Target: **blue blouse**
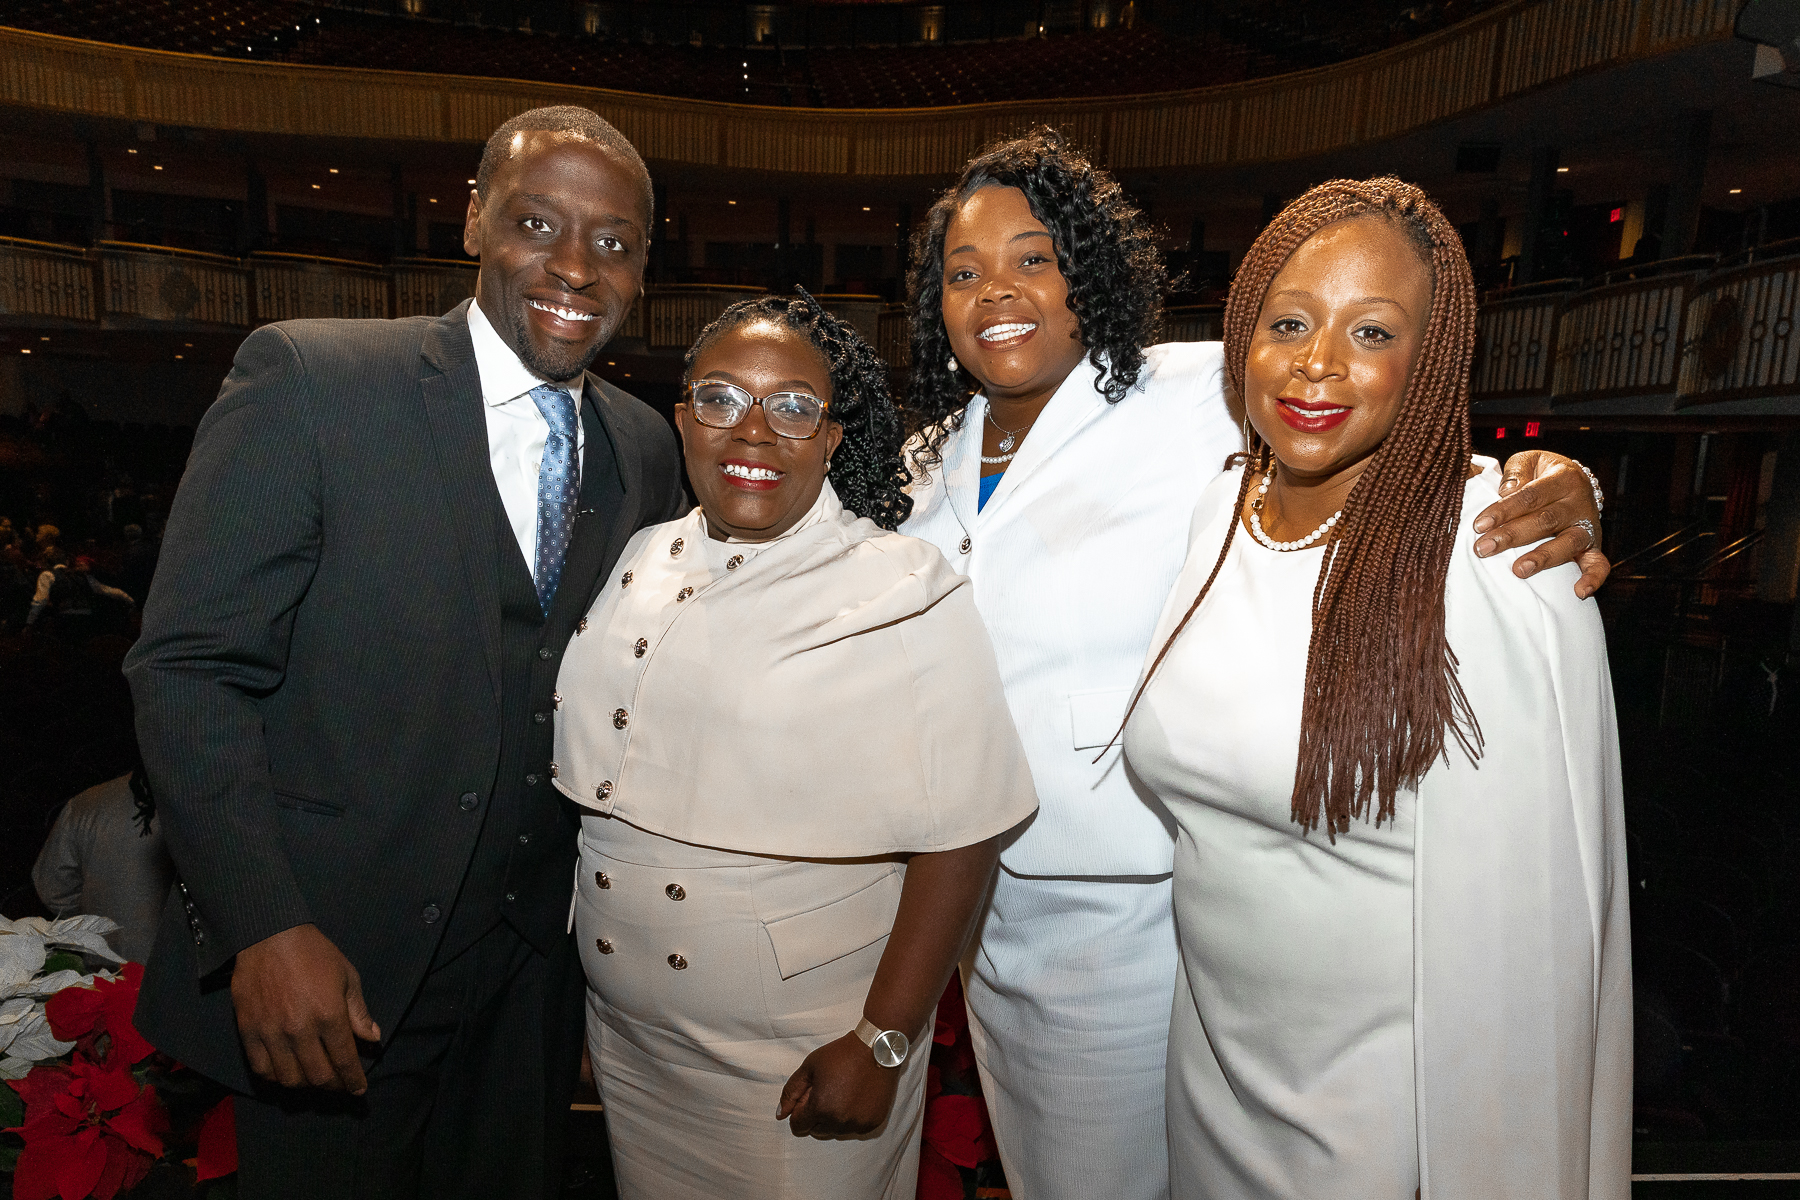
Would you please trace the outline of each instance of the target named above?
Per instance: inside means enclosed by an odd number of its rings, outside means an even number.
[[[979,484],[978,511],[982,509],[997,488],[1004,476],[1004,472],[980,477]]]

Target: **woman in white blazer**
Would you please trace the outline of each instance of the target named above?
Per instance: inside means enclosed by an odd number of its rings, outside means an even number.
[[[1152,345],[1165,278],[1150,229],[1111,178],[1048,129],[985,150],[933,207],[914,244],[911,408],[928,426],[911,446],[913,512],[901,531],[934,543],[973,583],[1038,792],[1039,814],[1004,843],[995,891],[964,973],[974,1047],[1008,1183],[1022,1200],[1165,1197],[1164,1065],[1177,962],[1170,887],[1174,840],[1170,815],[1106,745],[1118,729],[1160,613],[1185,557],[1189,522],[1202,491],[1244,441],[1223,397],[1221,348],[1216,342]],[[1513,458],[1508,477],[1539,477],[1483,512],[1485,554],[1537,540],[1545,517],[1565,533],[1518,560],[1520,576],[1585,555],[1579,593],[1590,594],[1608,570],[1592,539],[1597,501],[1582,473],[1561,457],[1537,453]]]
[[[1179,1200],[1311,1200],[1320,1197],[1624,1200],[1631,1194],[1632,1024],[1628,883],[1617,733],[1602,623],[1594,605],[1571,596],[1572,566],[1518,584],[1503,559],[1476,558],[1468,520],[1498,494],[1493,460],[1471,460],[1467,394],[1477,297],[1456,229],[1417,187],[1390,177],[1319,184],[1280,213],[1242,262],[1225,314],[1227,366],[1257,436],[1247,462],[1212,483],[1196,512],[1190,557],[1159,624],[1146,681],[1123,738],[1128,764],[1164,800],[1180,827],[1172,888],[1182,957],[1167,1054],[1171,1193]]]

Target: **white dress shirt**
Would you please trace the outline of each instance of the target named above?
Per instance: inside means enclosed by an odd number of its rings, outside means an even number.
[[[491,469],[512,528],[527,565],[535,577],[539,472],[550,427],[528,392],[547,382],[531,372],[493,327],[476,302],[470,302],[467,319],[482,388]],[[572,395],[577,413],[575,478],[579,487],[584,434],[579,417],[585,376],[570,385],[555,384]]]

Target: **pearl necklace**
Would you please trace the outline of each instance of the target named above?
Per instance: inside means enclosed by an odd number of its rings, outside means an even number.
[[[1343,513],[1341,508],[1314,530],[1300,540],[1279,542],[1271,539],[1264,531],[1259,517],[1272,479],[1273,471],[1272,463],[1270,469],[1265,472],[1257,493],[1251,504],[1251,530],[1257,541],[1268,549],[1285,552],[1303,549],[1311,545],[1329,532],[1338,522]]]

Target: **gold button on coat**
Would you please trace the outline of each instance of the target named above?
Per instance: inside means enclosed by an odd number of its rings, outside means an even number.
[[[670,550],[671,557],[679,556],[684,548],[684,539],[678,537],[671,545]]]
[[[675,601],[680,602],[691,596],[694,590],[692,587],[684,587],[678,593]]]
[[[610,890],[611,886],[610,876],[604,872],[595,872],[595,882],[597,887],[602,890]]]
[[[664,889],[670,900],[678,902],[684,900],[686,896],[685,889],[679,884],[670,884]]]
[[[969,553],[972,547],[972,542],[970,538],[965,535],[960,544],[960,552],[965,554]]]
[[[622,588],[629,587],[633,578],[633,573],[628,570],[623,575],[620,582]]]
[[[744,562],[743,555],[734,555],[727,561],[726,566],[728,570],[734,570]]]
[[[646,638],[639,638],[634,645],[634,656],[640,658],[644,656],[647,650],[648,643]]]
[[[607,799],[613,789],[613,783],[609,780],[601,782],[596,788],[596,798],[603,801]]]
[[[679,971],[687,969],[688,964],[686,959],[679,952],[668,956],[668,962],[672,969]]]
[[[602,938],[596,938],[596,945],[599,952],[604,955],[608,955],[614,953],[614,946],[608,939]]]
[[[616,729],[622,729],[626,728],[629,722],[629,717],[626,709],[622,708],[617,708],[612,715],[612,721]]]
[[[576,631],[578,635],[583,632],[585,632],[588,627],[588,622],[586,618],[582,618],[578,623],[576,627]]]

